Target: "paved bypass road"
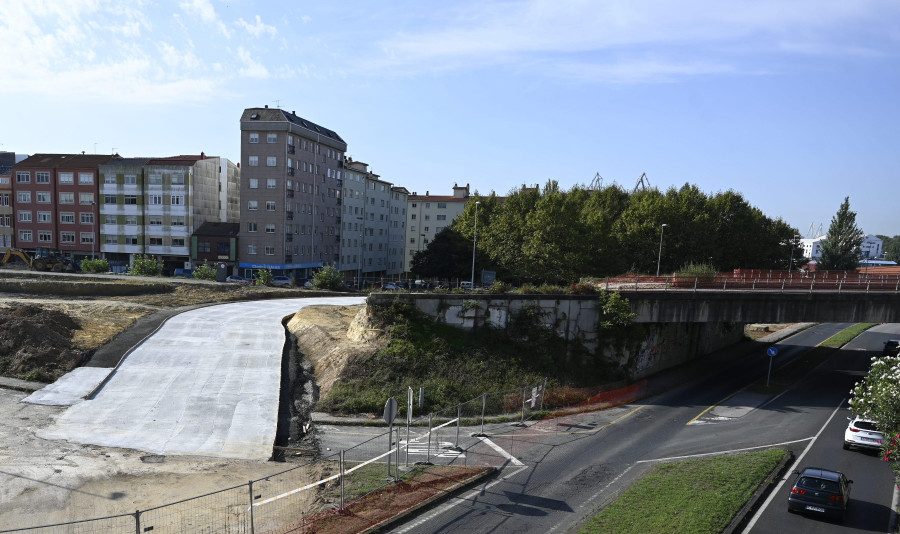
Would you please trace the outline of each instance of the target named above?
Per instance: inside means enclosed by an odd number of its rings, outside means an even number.
[[[489,443],[470,436],[476,429],[461,429],[463,454],[435,448],[429,451],[433,462],[503,465],[500,475],[393,529],[397,533],[504,532],[566,532],[629,486],[641,474],[660,461],[778,445],[793,450],[802,465],[819,464],[844,470],[855,481],[850,516],[842,526],[786,513],[785,485],[781,487],[751,528],[753,533],[801,531],[829,532],[835,529],[852,528],[887,533],[893,490],[890,466],[867,453],[841,450],[843,429],[848,415],[846,397],[851,385],[863,375],[872,355],[881,348],[881,341],[900,331],[900,325],[883,325],[838,353],[782,395],[772,400],[743,392],[727,398],[757,377],[765,377],[767,357],[761,353],[735,361],[709,362],[720,367],[704,379],[643,402],[519,429],[507,425],[488,428]],[[778,360],[785,361],[849,325],[825,323],[780,341]],[[372,437],[376,430],[352,427],[325,427],[322,445],[336,451]],[[419,442],[410,448],[410,462],[425,460],[425,451]],[[447,428],[434,442],[455,442],[455,428]],[[386,450],[386,439],[377,439],[368,444],[372,452]],[[764,401],[757,409],[747,408]]]

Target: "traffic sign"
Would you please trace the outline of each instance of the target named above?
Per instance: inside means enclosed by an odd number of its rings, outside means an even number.
[[[775,357],[778,353],[778,349],[773,346],[767,349],[767,355],[771,357]]]
[[[398,402],[394,397],[390,397],[387,401],[384,408],[384,420],[388,425],[392,424],[397,415],[398,411]]]

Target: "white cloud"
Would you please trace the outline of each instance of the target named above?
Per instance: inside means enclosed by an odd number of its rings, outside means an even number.
[[[277,29],[273,26],[267,25],[263,23],[260,16],[256,14],[256,24],[251,24],[247,22],[242,18],[238,18],[237,23],[239,26],[243,27],[246,32],[255,37],[259,37],[264,34],[268,34],[274,38],[277,34]]]
[[[242,66],[239,70],[240,76],[255,78],[269,78],[270,74],[265,66],[255,61],[247,50],[242,47],[238,47],[237,54]]]
[[[213,6],[209,0],[188,0],[180,4],[181,9],[186,13],[197,16],[204,22],[213,25],[217,31],[227,38],[231,38],[231,33],[223,22],[219,18]]]

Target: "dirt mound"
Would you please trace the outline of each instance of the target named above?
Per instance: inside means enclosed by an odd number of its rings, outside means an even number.
[[[0,311],[0,375],[42,382],[52,382],[82,363],[88,355],[87,351],[77,349],[72,342],[73,333],[81,328],[79,323],[65,313],[33,305],[27,304],[12,306]]]

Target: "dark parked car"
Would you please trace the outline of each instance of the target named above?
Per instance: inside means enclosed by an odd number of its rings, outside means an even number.
[[[788,508],[789,512],[795,512],[832,517],[842,522],[847,508],[852,481],[847,479],[843,473],[816,467],[806,467],[802,472],[794,470],[794,474],[798,475],[789,495]]]
[[[898,353],[900,353],[900,340],[890,340],[885,342],[884,347],[882,352],[882,356],[898,356]]]

